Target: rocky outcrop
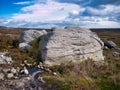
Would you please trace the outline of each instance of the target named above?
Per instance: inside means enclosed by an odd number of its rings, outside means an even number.
[[[41,54],[45,64],[53,65],[55,64],[59,64],[71,61],[76,62],[78,62],[89,59],[93,59],[95,61],[99,61],[104,59],[102,51],[102,49],[104,45],[103,43],[97,35],[93,32],[88,29],[86,29],[78,27],[67,27],[63,29],[61,28],[55,28],[52,30],[54,31],[47,34],[43,37],[41,41],[40,48]]]
[[[37,39],[48,32],[44,31],[46,30],[39,30],[41,31],[37,30],[29,30],[22,32],[19,39],[19,48],[22,50],[33,47],[31,45],[32,41],[33,41]]]

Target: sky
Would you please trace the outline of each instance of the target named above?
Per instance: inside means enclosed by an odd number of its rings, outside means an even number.
[[[63,27],[66,26],[77,26],[91,28],[120,28],[120,0],[0,0],[0,26],[16,27],[35,28],[49,28],[57,26]]]

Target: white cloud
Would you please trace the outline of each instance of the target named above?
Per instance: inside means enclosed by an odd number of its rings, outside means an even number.
[[[73,10],[72,13],[76,15],[80,14],[79,13],[79,11],[75,10]]]
[[[33,3],[30,1],[25,1],[21,2],[16,2],[12,4],[21,5],[27,5]]]
[[[63,26],[69,25],[73,25],[85,27],[92,28],[120,28],[120,24],[119,22],[111,21],[110,22],[109,17],[105,17],[91,16],[93,17],[87,16],[80,16],[79,18],[71,19],[73,18],[68,18],[64,21],[62,21],[62,20],[58,22],[59,21],[55,21],[41,22],[28,22],[28,21],[26,22],[25,20],[21,21],[17,20],[16,21],[14,20],[10,20],[6,23],[4,23],[5,25],[15,27],[33,27],[38,28],[36,27],[45,28],[50,28],[55,26],[59,26],[60,24],[60,26],[65,25]]]
[[[119,22],[111,21],[110,22],[109,17],[101,17],[95,16],[89,17],[91,16],[87,16],[85,17],[80,17],[80,22],[79,23],[84,26],[86,27],[93,28],[120,28],[120,23]]]
[[[120,23],[113,21],[101,21],[97,23],[99,26],[99,27],[102,26],[100,27],[110,28],[114,27],[115,28],[119,28],[120,27]]]
[[[84,12],[82,11],[86,9],[84,8],[83,8],[75,4],[59,3],[51,0],[47,0],[49,1],[45,4],[39,3],[38,5],[37,3],[33,5],[24,7],[21,9],[21,13],[17,14],[14,14],[12,18],[14,20],[25,20],[31,22],[44,22],[48,21],[46,22],[53,21],[59,21],[63,20],[62,21],[66,19],[69,15],[70,13],[75,14],[79,14],[80,12]]]
[[[22,27],[51,27],[61,25],[59,26],[66,25],[76,25],[93,28],[114,28],[120,28],[120,23],[116,21],[112,20],[111,22],[110,18],[112,17],[116,19],[115,16],[116,15],[120,15],[117,13],[120,13],[120,6],[110,5],[101,5],[99,9],[98,8],[88,7],[87,8],[79,5],[77,4],[67,3],[63,3],[57,2],[54,0],[47,0],[43,1],[37,0],[33,0],[32,5],[26,6],[22,8],[21,9],[19,13],[13,14],[13,15],[9,21],[10,22],[5,22],[5,25],[11,26]],[[90,14],[92,14],[89,16],[84,16],[83,12],[86,11]],[[26,3],[18,2],[18,4],[24,4]]]
[[[101,4],[100,9],[91,7],[87,7],[88,14],[89,13],[93,15],[104,15],[102,16],[107,15],[108,15],[120,13],[120,4],[119,6],[113,5],[102,5]]]

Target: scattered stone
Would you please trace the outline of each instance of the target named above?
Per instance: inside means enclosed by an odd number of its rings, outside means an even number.
[[[113,56],[118,57],[120,54],[120,53],[115,51],[111,53],[113,53]]]
[[[24,87],[24,83],[19,81],[20,82],[16,82],[16,86],[17,88]]]
[[[8,64],[2,64],[1,67],[1,71],[6,74],[6,73],[10,72],[10,68],[11,68],[13,67]]]
[[[37,66],[39,69],[44,70],[46,69],[46,67],[43,63],[39,62],[39,64]]]
[[[17,73],[19,73],[20,69],[18,66],[16,69]]]
[[[106,45],[109,49],[116,48],[117,45],[112,41],[106,41],[104,44],[105,47]]]
[[[0,71],[0,80],[4,80],[5,76],[3,72],[2,74]]]
[[[58,74],[56,72],[52,72],[54,73],[52,74],[56,76]]]
[[[28,80],[32,79],[28,76],[25,78]]]
[[[15,68],[13,66],[12,69],[9,71],[14,74],[14,75],[18,73],[17,72]]]
[[[28,63],[27,59],[26,61],[25,59],[22,66],[29,67],[33,66],[31,65],[33,64]]]
[[[25,67],[19,72],[22,74],[29,75],[29,73],[26,67]]]
[[[40,81],[43,83],[45,83],[45,82],[42,77],[39,76],[38,79]]]
[[[32,46],[28,44],[23,42],[24,43],[20,43],[19,46],[20,50],[24,52],[28,49],[32,47]]]
[[[7,75],[7,79],[11,79],[14,78],[14,74],[12,73],[8,73]]]
[[[52,71],[48,68],[45,69],[46,72],[51,73]]]
[[[104,46],[104,49],[106,50],[110,49],[106,46]]]
[[[24,60],[24,64],[28,64],[27,60]]]
[[[44,70],[44,67],[42,66],[37,65],[39,66],[37,67],[43,70]]]
[[[114,60],[116,60],[120,61],[120,57],[119,57]]]
[[[115,48],[115,51],[119,53],[120,53],[120,48]]]
[[[8,56],[7,57],[8,52],[0,52],[0,64],[10,64],[12,62],[12,58]]]

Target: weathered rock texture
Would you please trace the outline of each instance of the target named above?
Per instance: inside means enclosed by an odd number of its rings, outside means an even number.
[[[7,52],[0,52],[0,64],[10,64],[12,62],[12,58],[7,55],[9,53]]]
[[[78,27],[67,27],[63,29],[59,28],[55,28],[52,30],[54,31],[47,34],[42,38],[41,42],[40,47],[42,58],[46,64],[53,65],[55,64],[59,64],[71,61],[72,60],[74,62],[78,62],[89,59],[93,59],[95,61],[99,61],[104,59],[102,51],[102,47],[105,45],[103,43],[97,35],[93,32],[88,29],[86,29]]]
[[[30,48],[31,46],[32,41],[36,40],[37,39],[48,32],[44,31],[46,30],[37,31],[39,30],[28,30],[23,32],[22,32],[20,36],[19,42],[20,44],[19,43],[19,48],[24,50],[26,48]]]

